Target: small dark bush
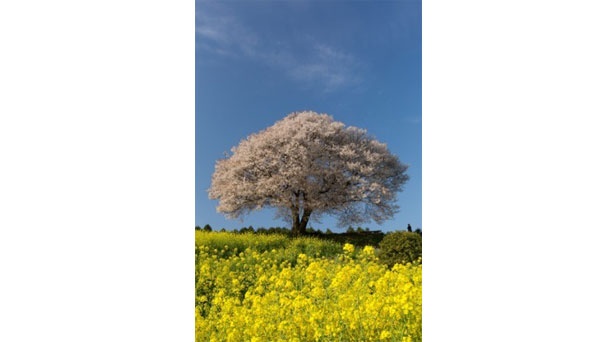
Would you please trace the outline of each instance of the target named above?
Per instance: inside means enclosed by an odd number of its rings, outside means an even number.
[[[255,233],[255,232],[254,228],[250,225],[249,227],[243,227],[238,231],[240,234],[251,233]]]
[[[416,233],[399,231],[386,234],[379,245],[380,249],[379,255],[378,255],[381,262],[391,267],[397,263],[402,264],[415,261],[422,256],[422,236]]]

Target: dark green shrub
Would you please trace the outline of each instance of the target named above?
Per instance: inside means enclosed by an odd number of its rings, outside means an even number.
[[[422,236],[416,233],[399,231],[386,234],[379,245],[380,250],[378,256],[381,262],[391,267],[397,263],[402,264],[415,261],[422,256]]]

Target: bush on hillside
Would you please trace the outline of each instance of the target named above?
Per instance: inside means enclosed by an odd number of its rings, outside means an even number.
[[[413,262],[420,258],[422,254],[422,236],[416,233],[399,231],[386,234],[379,245],[380,249],[380,252],[378,256],[381,262],[391,267],[396,264],[403,264],[409,262]]]

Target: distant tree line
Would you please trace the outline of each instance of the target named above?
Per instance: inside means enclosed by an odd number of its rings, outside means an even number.
[[[219,230],[221,232],[227,232],[243,234],[244,233],[269,234],[282,234],[286,235],[291,233],[290,229],[283,227],[270,227],[268,228],[260,227],[256,229],[250,225],[250,226],[232,230],[224,228],[224,227]],[[208,223],[204,227],[196,226],[194,230],[198,230],[210,232],[214,230]]]
[[[268,227],[270,228],[260,227],[256,229],[252,225],[238,229],[229,230],[225,228],[220,229],[221,232],[243,233],[270,234],[291,234],[291,229],[284,227]],[[380,230],[374,231],[370,231],[370,228],[366,228],[349,226],[345,232],[345,234],[377,234],[382,232]],[[315,229],[312,227],[308,227],[305,232],[309,235],[321,235],[336,234],[329,227],[324,232],[319,229]],[[202,227],[198,226],[200,225],[195,226],[195,230],[211,232],[214,229],[208,224]]]
[[[286,235],[291,233],[291,229],[284,227],[271,227],[267,228],[261,227],[255,229],[252,225],[238,229],[228,230],[225,228],[220,229],[221,232],[244,233],[271,234],[282,234]],[[345,234],[378,234],[382,232],[380,230],[372,231],[367,226],[366,228],[349,226],[345,232]],[[320,235],[337,234],[333,232],[328,227],[324,232],[319,229],[315,229],[312,227],[308,227],[305,232],[310,235]],[[208,224],[202,227],[198,226],[200,225],[195,226],[195,230],[211,232],[214,229]],[[407,230],[410,232],[414,232],[420,235],[422,235],[421,227],[413,230],[409,224]]]

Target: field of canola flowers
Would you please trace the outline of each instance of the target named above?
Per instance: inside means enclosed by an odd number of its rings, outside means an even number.
[[[195,297],[196,341],[422,341],[422,267],[420,263],[397,265],[390,269],[378,262],[375,250],[370,245],[358,250],[351,244],[342,245],[309,237],[293,239],[278,235],[236,234],[196,231],[196,253]]]

